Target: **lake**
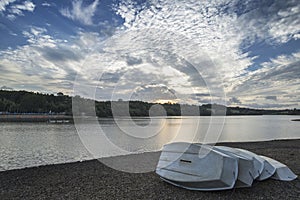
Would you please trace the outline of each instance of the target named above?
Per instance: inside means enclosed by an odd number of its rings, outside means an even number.
[[[181,117],[159,118],[136,118],[132,120],[124,118],[114,120],[112,119],[89,120],[74,124],[25,123],[1,123],[0,142],[0,171],[35,166],[50,164],[64,163],[125,154],[148,152],[160,150],[165,143],[176,141],[211,142],[231,142],[262,141],[278,139],[300,139],[300,122],[291,121],[291,119],[300,118],[299,116],[228,116],[224,118],[220,117]]]

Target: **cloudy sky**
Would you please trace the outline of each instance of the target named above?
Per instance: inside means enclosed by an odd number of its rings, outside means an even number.
[[[243,106],[257,108],[300,108],[300,4],[298,0],[175,0],[140,0],[136,1],[126,0],[76,0],[72,1],[46,0],[0,0],[0,87],[49,93],[63,92],[70,95],[76,94],[100,100],[119,99],[131,99],[162,102],[166,101],[195,104],[212,102],[225,103],[230,106]]]

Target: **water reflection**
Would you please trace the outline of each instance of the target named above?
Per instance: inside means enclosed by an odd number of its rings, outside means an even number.
[[[294,138],[300,138],[300,123],[290,121],[296,117],[290,116],[238,116],[236,117],[226,117],[226,122],[224,125],[216,120],[212,123],[209,117],[201,117],[196,119],[192,117],[158,118],[154,118],[151,123],[149,118],[137,118],[133,120],[135,124],[143,128],[141,132],[136,132],[136,129],[128,124],[128,119],[118,119],[120,124],[122,124],[126,131],[119,128],[113,119],[100,119],[98,124],[93,122],[82,123],[80,128],[83,134],[78,135],[74,125],[69,124],[65,124],[21,123],[1,123],[0,136],[0,170],[3,170],[49,164],[70,162],[129,153],[136,153],[160,150],[164,144],[173,141],[189,141],[200,142],[216,139],[208,134],[215,131],[219,125],[223,127],[219,142],[230,142],[253,141]],[[99,138],[99,123],[105,135],[106,140]],[[115,147],[113,149],[106,143],[108,142]],[[94,154],[92,156],[88,150]]]

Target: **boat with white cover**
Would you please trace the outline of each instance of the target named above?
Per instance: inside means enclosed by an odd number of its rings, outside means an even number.
[[[251,175],[253,178],[254,179],[258,178],[261,173],[262,173],[264,166],[263,167],[264,163],[263,160],[257,155],[249,151],[242,149],[235,148],[223,146],[214,146],[217,148],[221,148],[225,151],[227,151],[244,157],[249,159],[253,160],[253,165],[254,169],[251,174]]]
[[[259,169],[259,175],[256,179],[260,181],[265,180],[271,177],[275,173],[276,169],[273,165],[272,165],[265,159],[264,159],[260,156],[254,153],[244,149],[235,148],[238,150],[246,153],[254,157],[258,161],[254,163],[257,165],[256,168]],[[260,168],[261,164],[263,167],[264,168]]]
[[[261,157],[264,161],[264,168],[262,172],[257,179],[257,180],[262,181],[267,179],[273,176],[276,170],[276,169],[270,162],[265,159],[264,159],[260,156],[258,157]]]
[[[238,161],[238,175],[236,183],[234,187],[238,188],[243,187],[251,187],[254,180],[255,168],[253,158],[248,156],[249,157],[245,157],[235,152],[232,148],[228,147],[220,146],[215,146],[214,149],[221,152],[226,154],[237,159]]]
[[[254,159],[254,162],[255,168],[258,172],[259,176],[257,178],[263,173],[264,165],[264,159],[263,159],[258,155],[250,151],[244,149],[236,148],[235,149],[237,150],[244,153],[244,154],[241,155],[248,154],[250,157],[251,155]]]
[[[238,163],[237,159],[214,149],[211,146],[191,143],[179,142],[164,145],[156,170],[156,173],[165,181],[171,184],[184,188],[192,190],[208,191],[213,190],[221,190],[230,189],[234,187],[238,174]]]
[[[275,173],[270,177],[273,179],[284,181],[291,181],[297,178],[297,174],[296,176],[287,166],[280,162],[268,157],[264,156],[259,156],[264,159],[268,162],[275,168]]]

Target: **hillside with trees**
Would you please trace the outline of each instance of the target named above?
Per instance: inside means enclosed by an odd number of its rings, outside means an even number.
[[[19,113],[47,113],[51,112],[56,113],[65,113],[71,116],[72,110],[72,98],[68,96],[63,95],[57,96],[46,94],[36,93],[24,91],[10,91],[0,90],[0,112]]]
[[[118,111],[116,115],[123,116],[129,115],[125,113],[127,105],[129,104],[129,112],[131,116],[149,116],[149,109],[151,111],[153,105],[161,105],[165,111],[162,111],[163,109],[159,109],[152,113],[156,115],[181,116],[181,115],[192,116],[200,114],[202,116],[207,116],[213,114],[215,115],[222,114],[217,111],[226,109],[226,115],[300,115],[300,109],[271,110],[257,109],[234,107],[226,107],[222,105],[216,105],[206,104],[199,106],[195,105],[165,104],[158,104],[139,101],[95,101],[77,96],[73,99],[80,102],[81,106],[77,108],[76,113],[82,113],[85,115],[89,115],[93,113],[86,113],[84,105],[92,103],[95,105],[95,109],[89,112],[96,112],[98,117],[113,117],[112,106]],[[0,114],[35,113],[57,113],[72,116],[72,97],[58,93],[57,95],[49,94],[36,93],[25,91],[14,91],[0,90]],[[181,113],[182,109],[186,112]]]

